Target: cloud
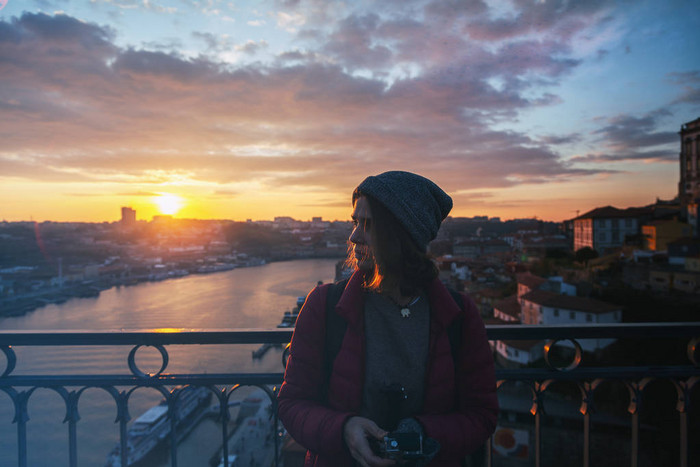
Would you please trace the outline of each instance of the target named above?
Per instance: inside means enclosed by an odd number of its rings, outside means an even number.
[[[690,104],[696,106],[700,105],[700,70],[692,70],[694,71],[669,73],[668,76],[672,83],[680,86],[683,90],[680,96],[674,100],[672,104]]]
[[[26,13],[20,17],[0,23],[0,73],[4,78],[0,93],[0,125],[4,133],[0,159],[0,174],[39,181],[94,182],[158,184],[168,182],[215,185],[223,194],[233,183],[252,182],[269,189],[293,189],[330,194],[351,189],[368,174],[402,167],[439,180],[449,190],[502,188],[524,183],[548,183],[612,172],[608,169],[581,168],[562,158],[551,146],[576,141],[573,135],[544,137],[538,141],[521,132],[492,130],[493,122],[510,122],[524,109],[556,102],[557,96],[540,90],[577,66],[578,61],[566,57],[566,47],[552,40],[522,40],[495,47],[468,46],[458,34],[443,30],[430,37],[419,36],[425,26],[412,19],[350,14],[317,35],[329,38],[326,46],[281,53],[273,63],[232,66],[205,55],[189,58],[173,52],[116,46],[113,30],[69,17]],[[611,143],[650,146],[643,132],[654,127],[659,116],[649,116],[654,121],[615,119],[606,123],[596,136]],[[391,63],[412,64],[424,52],[428,58],[412,73],[389,80],[382,73],[362,73],[358,70],[380,71]],[[221,49],[225,38],[206,33],[194,34],[212,49]],[[307,21],[290,13],[286,25],[298,27]],[[446,17],[435,3],[429,12],[433,21]],[[260,41],[243,47],[250,54],[267,45]],[[496,90],[487,80],[498,75],[504,84]],[[665,132],[652,132],[653,141],[667,141]],[[480,2],[472,2],[467,6],[481,12]]]
[[[276,19],[276,23],[278,27],[289,32],[296,32],[299,27],[303,26],[306,22],[306,18],[302,14],[296,13],[288,13],[281,11],[277,13]]]
[[[638,150],[677,142],[678,138],[676,132],[660,131],[655,131],[663,118],[672,115],[668,110],[659,110],[640,117],[625,115],[620,115],[607,119],[607,124],[593,133],[599,136],[599,141],[604,142],[606,146],[613,150],[619,151]]]
[[[655,162],[678,163],[678,158],[677,153],[669,151],[659,150],[646,151],[611,154],[606,153],[594,154],[588,154],[584,156],[575,156],[571,158],[571,162],[582,163],[591,163],[628,162]]]
[[[634,116],[622,114],[617,116],[597,119],[603,125],[592,133],[598,143],[607,150],[594,152],[584,155],[578,155],[570,158],[571,163],[586,163],[633,162],[655,162],[662,163],[677,162],[677,152],[678,136],[676,132],[658,130],[663,124],[665,119],[673,115],[667,109],[661,109],[639,116]]]
[[[259,51],[268,47],[269,45],[266,40],[254,41],[250,40],[245,43],[246,44],[236,45],[235,50],[251,55],[255,54]]]

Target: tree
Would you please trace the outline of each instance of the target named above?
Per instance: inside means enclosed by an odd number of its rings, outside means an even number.
[[[598,257],[598,252],[590,247],[586,246],[586,247],[581,248],[575,252],[575,260],[580,263],[583,263],[587,267],[589,261]]]

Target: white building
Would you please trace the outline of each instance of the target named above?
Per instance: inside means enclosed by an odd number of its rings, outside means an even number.
[[[622,321],[622,313],[620,307],[604,302],[588,298],[564,295],[542,290],[534,290],[521,297],[521,314],[523,324],[557,325],[604,324],[618,323]],[[604,348],[613,343],[616,339],[585,339],[579,341],[584,351],[593,352]],[[572,345],[565,341],[561,345]]]
[[[643,220],[650,216],[651,212],[650,208],[630,208],[622,210],[611,206],[597,208],[573,219],[574,229],[574,252],[585,247],[589,247],[597,251],[601,252],[607,249],[623,246],[627,236],[633,236],[639,234]]]

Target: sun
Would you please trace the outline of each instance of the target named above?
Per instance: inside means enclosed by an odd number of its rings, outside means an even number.
[[[185,201],[180,197],[176,195],[167,193],[163,193],[156,197],[154,197],[154,201],[158,208],[161,213],[167,215],[175,215],[182,207]]]

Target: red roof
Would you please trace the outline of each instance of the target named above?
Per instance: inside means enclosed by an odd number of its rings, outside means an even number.
[[[520,320],[520,305],[518,301],[517,296],[512,296],[505,299],[499,301],[494,304],[494,309],[499,311],[507,315],[511,316]]]
[[[588,298],[564,295],[542,290],[532,290],[520,298],[537,304],[543,306],[568,310],[588,312],[591,313],[607,313],[621,310],[621,307],[608,303]]]
[[[541,277],[534,275],[529,272],[524,273],[516,274],[517,283],[522,284],[526,286],[531,289],[536,289],[542,284],[547,282],[547,280]]]

